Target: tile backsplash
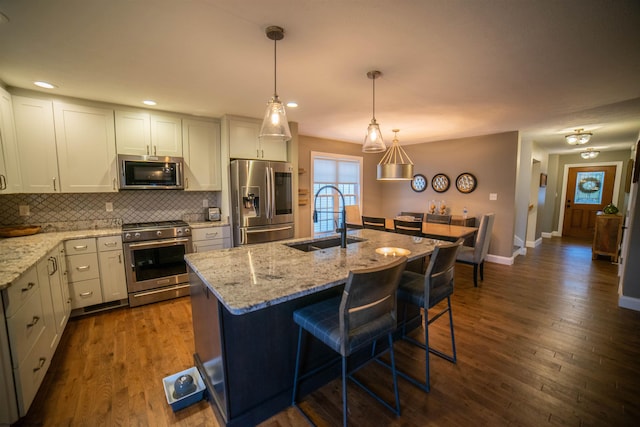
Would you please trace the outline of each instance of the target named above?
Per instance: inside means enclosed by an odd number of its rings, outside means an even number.
[[[189,192],[178,190],[140,190],[138,191],[123,191],[115,193],[78,193],[56,194],[12,194],[0,196],[0,226],[17,225],[42,225],[45,231],[56,231],[60,230],[117,227],[124,223],[172,220],[204,221],[204,213],[203,200],[207,200],[209,206],[219,206],[220,192]],[[20,206],[28,206],[29,216],[20,216]],[[107,203],[111,203],[114,210],[109,213],[106,209]]]

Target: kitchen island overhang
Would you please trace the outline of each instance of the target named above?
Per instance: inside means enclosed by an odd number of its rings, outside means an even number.
[[[292,313],[297,309],[329,297],[340,294],[351,270],[376,266],[391,262],[394,258],[375,252],[380,247],[402,248],[410,251],[409,260],[419,259],[432,253],[437,240],[364,229],[349,231],[349,236],[364,239],[357,243],[350,243],[346,249],[335,247],[306,252],[287,246],[288,242],[304,242],[310,239],[297,239],[185,255],[189,269],[195,344],[194,360],[206,383],[214,411],[226,425],[254,425],[290,406],[297,337],[297,330],[292,319]],[[335,356],[324,347],[308,339],[307,368],[312,369]],[[300,385],[301,396],[339,376],[339,369],[319,373]]]

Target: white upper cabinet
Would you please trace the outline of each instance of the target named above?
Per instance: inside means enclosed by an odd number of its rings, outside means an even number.
[[[259,135],[261,124],[260,120],[242,117],[232,116],[227,116],[228,123],[229,149],[230,158],[271,160],[278,161],[287,161],[287,142],[268,140],[260,140]]]
[[[22,192],[29,193],[49,193],[60,192],[60,181],[58,169],[52,101],[17,96],[13,96],[13,109],[20,167],[22,182]]]
[[[117,192],[117,165],[113,110],[97,108],[54,102],[54,115],[61,191],[66,193],[81,192]]]
[[[22,191],[22,187],[18,159],[18,151],[16,138],[11,95],[0,87],[0,194],[18,193]]]
[[[218,122],[189,119],[183,119],[182,127],[183,135],[183,148],[185,164],[185,191],[220,191],[222,187],[221,180],[220,130],[220,126]]]
[[[118,154],[182,157],[183,153],[182,144],[182,129],[181,118],[167,115],[150,114],[142,111],[133,111],[115,110],[115,121],[117,148]]]

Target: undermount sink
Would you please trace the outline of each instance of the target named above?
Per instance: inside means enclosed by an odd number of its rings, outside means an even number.
[[[298,250],[306,252],[310,252],[318,250],[325,249],[333,247],[337,247],[341,245],[341,237],[333,237],[331,238],[326,238],[318,239],[302,242],[289,243],[285,244],[285,245]],[[347,237],[347,244],[359,243],[364,241],[367,239],[363,239],[354,237]]]

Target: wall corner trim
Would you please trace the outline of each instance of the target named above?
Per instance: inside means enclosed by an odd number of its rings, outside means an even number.
[[[623,296],[625,295],[621,295],[619,296],[618,305],[619,307],[628,309],[636,311],[640,311],[640,299],[631,297]]]
[[[485,259],[488,262],[507,265],[513,265],[514,263],[515,256],[510,257],[506,257],[488,254],[487,255]]]

